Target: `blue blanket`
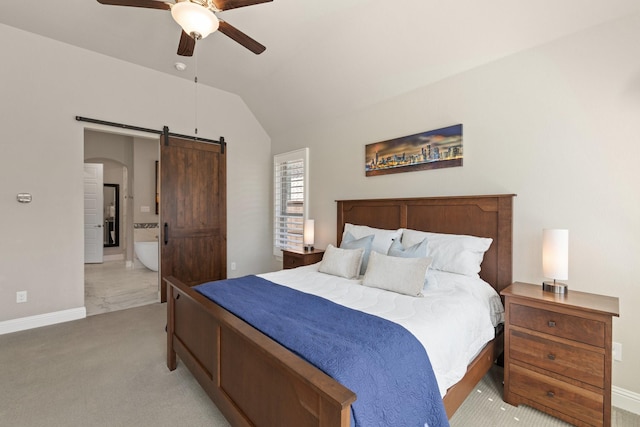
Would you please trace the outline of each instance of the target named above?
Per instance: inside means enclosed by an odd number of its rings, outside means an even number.
[[[206,283],[194,288],[199,292],[311,363],[357,394],[357,399],[352,406],[352,427],[397,426],[436,427],[449,425],[430,362],[424,348],[414,336],[401,326],[387,320],[339,305],[323,298],[308,294],[253,276]]]

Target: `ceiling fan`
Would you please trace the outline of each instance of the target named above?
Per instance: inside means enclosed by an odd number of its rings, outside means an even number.
[[[216,13],[232,9],[269,2],[273,0],[177,0],[173,2],[167,2],[155,0],[98,0],[100,4],[170,10],[173,18],[183,29],[180,39],[177,54],[183,56],[193,56],[196,40],[202,39],[214,31],[218,30],[254,53],[259,55],[267,48],[225,21],[217,17]]]

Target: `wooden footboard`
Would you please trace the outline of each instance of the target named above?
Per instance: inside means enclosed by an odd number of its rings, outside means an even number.
[[[173,277],[165,279],[168,291],[167,364],[170,370],[176,369],[176,354],[188,368],[230,423],[235,426],[303,426],[348,427],[350,422],[350,406],[356,399],[355,394],[318,369]]]
[[[216,304],[173,277],[165,278],[168,292],[167,365],[171,371],[177,367],[177,354],[213,401],[233,426],[297,426],[349,427],[350,423],[350,405],[357,399],[354,393],[321,371]],[[501,350],[501,336],[488,344],[469,366],[467,373],[461,381],[449,389],[443,400],[448,418],[452,416],[470,392],[490,368]]]

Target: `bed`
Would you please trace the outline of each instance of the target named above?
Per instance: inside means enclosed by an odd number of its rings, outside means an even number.
[[[350,426],[351,406],[358,398],[353,392],[317,368],[209,299],[174,278],[165,278],[168,288],[167,366],[175,370],[178,356],[232,425]],[[337,247],[341,243],[346,223],[385,229],[409,229],[451,234],[479,236],[492,239],[492,244],[484,254],[480,277],[498,291],[511,284],[512,266],[512,195],[495,195],[397,199],[337,200]],[[462,379],[447,389],[443,399],[446,413],[450,418],[502,351],[502,336],[498,336],[480,350],[468,366]]]

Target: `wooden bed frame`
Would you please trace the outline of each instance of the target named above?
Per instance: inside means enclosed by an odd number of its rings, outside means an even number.
[[[188,368],[213,401],[233,426],[305,426],[348,427],[350,422],[350,405],[357,399],[355,394],[312,365],[175,278],[165,278],[168,289],[167,364],[171,371],[177,367],[177,355]],[[499,291],[512,283],[512,200],[514,195],[495,195],[399,199],[337,200],[337,244],[341,241],[344,224],[349,223],[387,229],[407,228],[444,233],[466,234],[492,238],[493,242],[482,263],[481,277]],[[488,370],[502,350],[501,335],[488,344],[471,363],[464,378],[449,389],[443,400],[449,419]]]

